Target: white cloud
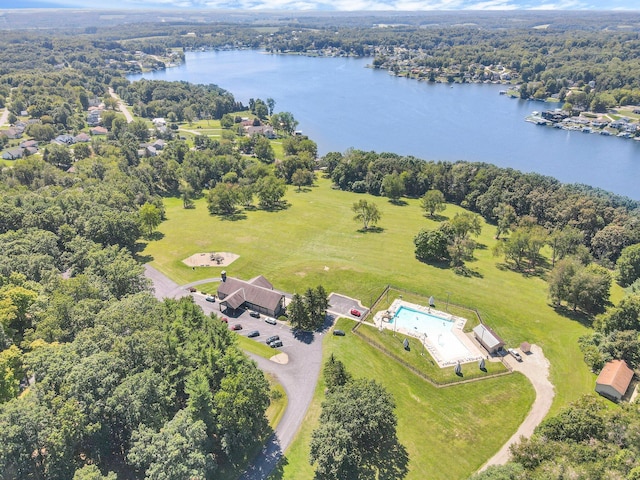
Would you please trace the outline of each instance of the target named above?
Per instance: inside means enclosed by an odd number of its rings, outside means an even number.
[[[583,9],[618,10],[640,10],[640,0],[442,0],[111,0],[105,4],[84,0],[39,0],[39,4],[47,4],[57,7],[61,5],[78,8],[123,9],[131,8],[140,9],[148,8],[201,9],[290,10],[378,11],[383,10],[410,11],[463,10],[575,10]],[[0,6],[4,3],[0,0]]]

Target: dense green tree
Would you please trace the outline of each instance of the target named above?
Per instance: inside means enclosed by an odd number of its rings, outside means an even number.
[[[376,204],[367,201],[367,200],[362,199],[352,205],[352,210],[355,214],[354,221],[362,222],[364,231],[368,229],[370,224],[375,225],[381,219],[381,214]]]
[[[134,432],[132,446],[128,456],[128,461],[133,465],[149,480],[181,480],[187,478],[208,478],[215,470],[214,458],[207,450],[208,441],[205,424],[200,420],[195,420],[189,410],[181,410],[157,432],[143,425]]]
[[[598,317],[593,325],[600,331],[607,334],[620,330],[631,330],[640,331],[640,295],[635,294],[623,298],[617,306],[609,309],[603,314]]]
[[[207,199],[208,210],[212,214],[227,215],[231,215],[236,212],[236,207],[239,202],[237,187],[232,184],[220,182],[208,192]]]
[[[310,457],[310,462],[315,468],[315,478],[323,479],[402,478],[408,473],[406,453],[396,436],[397,419],[394,412],[395,404],[390,394],[380,385],[374,381],[359,379],[351,381],[329,393],[323,403],[320,418],[320,425],[312,434]]]
[[[286,186],[283,180],[279,179],[272,175],[271,175],[258,179],[255,185],[255,193],[257,197],[261,208],[268,210],[275,209],[283,205],[283,198],[286,192]]]
[[[309,323],[309,318],[305,306],[303,297],[295,292],[287,308],[287,316],[292,327],[292,328],[297,329],[306,330]]]
[[[597,313],[603,309],[609,300],[609,294],[611,279],[609,272],[605,269],[594,264],[584,266],[575,260],[571,259],[565,259],[558,262],[549,275],[549,292],[552,302],[559,305],[562,301],[566,301],[574,310],[579,308],[586,313]]]
[[[381,193],[387,197],[393,202],[398,202],[401,197],[405,194],[406,190],[405,183],[402,175],[395,173],[384,176],[381,187]]]
[[[268,164],[272,163],[275,159],[275,153],[272,146],[270,141],[264,136],[260,135],[255,138],[254,142],[253,151],[257,158],[262,161]]]
[[[447,248],[449,241],[448,236],[443,229],[436,229],[434,230],[423,230],[418,233],[414,239],[415,251],[415,255],[418,260],[425,262],[440,261],[449,259],[449,252]]]
[[[513,225],[515,225],[517,220],[517,216],[515,210],[511,205],[505,204],[501,204],[495,208],[493,212],[497,220],[496,219],[497,226],[495,239],[499,239],[501,234],[509,234]]]
[[[100,469],[95,465],[89,464],[75,471],[74,475],[72,480],[117,480],[117,476],[114,472],[110,472],[106,475],[102,475]]]
[[[292,184],[298,187],[298,191],[300,191],[302,186],[308,186],[313,184],[314,179],[314,175],[312,171],[299,169],[292,174],[291,180]]]
[[[328,390],[332,391],[347,384],[351,380],[351,376],[343,363],[335,358],[332,353],[330,357],[327,361],[323,369],[323,373],[325,384]]]
[[[584,234],[575,227],[567,226],[566,227],[554,230],[549,236],[548,243],[552,250],[552,265],[555,265],[556,261],[564,258],[568,255],[577,253],[579,247],[583,244],[584,238]]]
[[[21,351],[15,345],[11,345],[7,350],[0,351],[0,404],[15,398],[19,392],[20,381],[24,376],[24,372],[22,366]]]
[[[426,192],[421,199],[421,207],[429,216],[433,217],[436,212],[441,212],[446,209],[446,205],[444,196],[442,192],[434,189]]]
[[[517,227],[506,240],[496,245],[494,252],[496,255],[503,254],[506,261],[513,263],[518,271],[523,271],[527,268],[531,270],[535,270],[541,260],[540,251],[547,241],[547,233],[543,228],[537,225]]]
[[[160,210],[157,206],[151,203],[147,202],[141,206],[139,212],[140,224],[142,228],[145,232],[147,236],[151,236],[154,230],[160,225],[162,218],[162,214]]]
[[[628,246],[623,249],[616,263],[616,280],[623,286],[628,286],[635,282],[640,276],[640,243]]]
[[[511,462],[505,465],[494,465],[490,466],[485,470],[470,477],[470,480],[524,480],[525,474],[525,470],[520,464]]]

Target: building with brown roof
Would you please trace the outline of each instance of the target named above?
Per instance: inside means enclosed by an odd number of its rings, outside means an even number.
[[[612,360],[606,364],[600,373],[596,381],[596,385],[595,390],[601,395],[611,400],[616,402],[620,401],[628,389],[634,374],[633,370],[629,368],[624,360]]]
[[[246,308],[271,316],[276,317],[283,313],[285,307],[284,294],[275,291],[272,284],[264,277],[260,275],[248,281],[246,281],[231,277],[225,278],[223,275],[223,280],[219,285],[217,294],[220,301],[220,306],[233,311]]]

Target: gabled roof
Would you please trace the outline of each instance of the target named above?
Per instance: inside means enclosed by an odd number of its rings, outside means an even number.
[[[253,285],[256,285],[265,288],[269,288],[267,289],[273,290],[273,285],[262,275],[260,275],[248,281]]]
[[[260,276],[253,279],[249,282],[230,277],[220,284],[218,288],[218,293],[225,297],[220,301],[235,309],[240,307],[245,301],[255,305],[258,305],[270,310],[275,311],[282,300],[283,294],[275,291],[271,288],[263,286],[266,284],[271,285],[265,278]]]
[[[492,349],[504,345],[504,341],[489,327],[483,324],[479,324],[478,326],[474,327],[473,331],[477,338],[489,348]]]
[[[634,373],[627,365],[624,360],[612,360],[606,364],[600,373],[596,381],[596,385],[609,386],[613,388],[622,395],[626,392],[633,377]]]

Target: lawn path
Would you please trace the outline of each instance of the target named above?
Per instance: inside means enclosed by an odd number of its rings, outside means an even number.
[[[511,356],[505,358],[505,362],[514,370],[522,373],[531,381],[536,393],[536,398],[528,415],[515,433],[503,446],[498,452],[481,467],[480,471],[484,471],[488,467],[494,465],[503,465],[509,461],[511,445],[518,442],[521,437],[529,438],[533,433],[535,429],[543,420],[549,411],[555,394],[553,385],[549,380],[549,363],[540,347],[532,344],[531,353],[522,355],[524,361],[518,362]]]

